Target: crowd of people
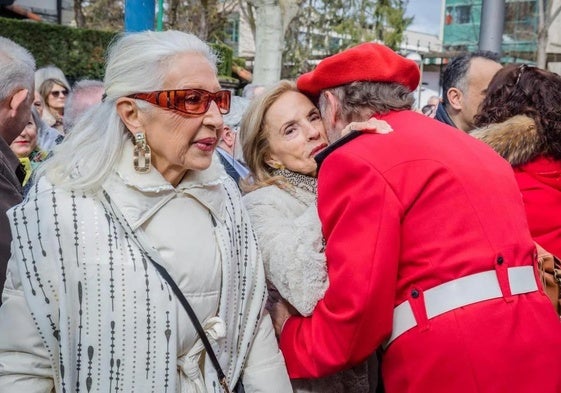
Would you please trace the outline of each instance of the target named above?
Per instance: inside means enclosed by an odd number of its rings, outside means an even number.
[[[192,34],[171,31],[124,34],[108,47],[104,81],[80,80],[71,85],[62,71],[53,65],[37,69],[32,54],[14,42],[0,36],[0,288],[0,391],[45,392],[58,391],[332,393],[492,393],[561,392],[561,376],[547,372],[561,353],[560,291],[561,263],[561,157],[561,76],[528,64],[501,64],[498,54],[479,51],[455,57],[444,71],[442,97],[433,97],[421,111],[412,109],[420,77],[418,65],[381,44],[365,42],[322,60],[311,72],[268,86],[248,84],[240,97],[219,86],[215,55],[207,44]]]

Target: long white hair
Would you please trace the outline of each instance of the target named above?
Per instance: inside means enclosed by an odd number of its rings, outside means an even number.
[[[130,136],[116,110],[116,99],[135,93],[161,90],[167,74],[174,63],[172,58],[180,54],[193,52],[205,56],[216,72],[216,56],[208,45],[192,34],[172,30],[163,32],[145,32],[122,35],[111,44],[107,57],[104,84],[105,97],[102,103],[87,111],[77,122],[61,144],[54,149],[54,155],[37,170],[37,179],[45,174],[50,182],[62,188],[90,192],[98,190],[120,156],[123,147]],[[146,108],[148,104],[138,102],[140,108]]]

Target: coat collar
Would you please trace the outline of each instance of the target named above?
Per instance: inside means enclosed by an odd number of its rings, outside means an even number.
[[[153,166],[148,173],[137,173],[133,166],[133,145],[127,142],[114,172],[103,186],[119,208],[133,229],[137,229],[178,193],[188,194],[205,206],[219,221],[224,221],[225,211],[225,192],[222,184],[226,175],[218,158],[214,156],[210,167],[203,171],[189,171],[177,187],[173,187]]]
[[[446,110],[444,104],[441,103],[437,106],[437,110],[435,115],[435,119],[441,122],[449,125],[453,127],[458,129],[458,128],[455,124]]]
[[[513,166],[519,166],[527,163],[543,153],[543,140],[538,130],[534,120],[524,115],[517,115],[501,123],[492,124],[486,127],[474,130],[469,134],[481,140],[490,146]]]

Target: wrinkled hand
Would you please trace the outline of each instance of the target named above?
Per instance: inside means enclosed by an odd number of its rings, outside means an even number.
[[[360,131],[368,133],[387,134],[393,131],[392,127],[385,121],[372,118],[367,121],[363,122],[351,122],[344,128],[342,132],[342,136],[346,135],[352,131]]]
[[[271,305],[269,309],[273,322],[273,324],[277,338],[281,336],[280,335],[285,323],[292,315],[296,315],[297,313],[295,309],[283,299],[281,299]]]

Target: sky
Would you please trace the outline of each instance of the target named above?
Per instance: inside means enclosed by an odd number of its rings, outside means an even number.
[[[441,8],[443,0],[409,0],[406,12],[406,16],[414,16],[414,20],[409,28],[410,30],[439,35],[440,32],[441,14]]]

